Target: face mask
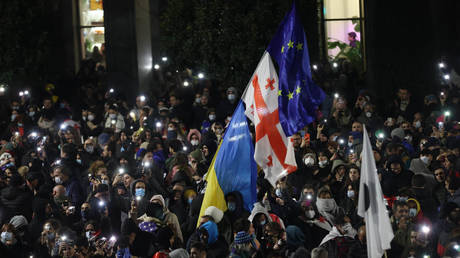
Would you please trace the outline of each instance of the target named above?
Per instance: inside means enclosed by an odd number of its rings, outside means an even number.
[[[135,194],[136,198],[137,196],[144,197],[145,195],[145,189],[143,188],[138,188],[136,189],[135,190]]]
[[[352,190],[348,190],[347,193],[347,197],[349,198],[353,198],[355,196],[355,192]]]
[[[189,205],[191,205],[194,199],[193,198],[189,198],[187,201]]]
[[[89,153],[93,153],[94,151],[94,146],[88,146],[84,149]]]
[[[174,128],[172,127],[168,127],[168,129],[166,130],[170,131],[174,131]]]
[[[15,110],[19,110],[19,106],[13,106],[12,109]]]
[[[353,146],[353,142],[349,142],[347,143],[348,147],[352,147]]]
[[[109,185],[109,184],[108,180],[101,180],[101,184],[104,184]]]
[[[365,116],[366,114],[366,117],[370,118],[372,115],[372,113],[370,112],[366,112]]]
[[[82,164],[82,160],[81,159],[77,159],[76,162],[81,165]]]
[[[190,142],[192,146],[197,146],[199,143],[199,141],[197,140],[191,140]]]
[[[416,121],[415,123],[415,127],[418,128],[422,127],[421,126],[421,121]]]
[[[282,197],[282,192],[280,188],[277,188],[275,191],[275,195],[280,198]]]
[[[229,202],[227,206],[228,206],[229,211],[233,212],[234,211],[236,210],[236,204],[233,202]]]
[[[16,114],[12,114],[11,117],[11,121],[14,121],[16,117]]]
[[[48,240],[52,240],[51,241],[55,239],[55,233],[50,232],[46,234],[48,235],[47,236]]]
[[[304,160],[305,165],[308,166],[313,166],[314,164],[314,159],[311,157],[306,157]]]
[[[214,121],[216,119],[216,115],[210,115],[208,116],[210,121]]]
[[[87,218],[89,213],[89,211],[87,210],[81,210],[81,217],[83,218]]]
[[[59,177],[55,177],[54,180],[56,184],[62,184],[62,179]]]
[[[427,165],[429,165],[430,162],[428,157],[426,156],[422,156],[420,159],[421,161]]]
[[[412,143],[412,136],[409,135],[404,137],[406,140],[406,141],[410,143],[411,141]]]
[[[409,216],[411,217],[415,217],[417,213],[417,209],[415,208],[410,208],[409,211]]]
[[[309,219],[310,219],[314,218],[315,214],[315,211],[313,210],[308,210],[306,211],[305,212],[305,216]]]
[[[0,236],[1,240],[2,243],[6,244],[7,241],[9,241],[13,240],[13,234],[10,232],[2,232]]]
[[[86,233],[85,234],[87,239],[91,239],[93,237],[94,233],[94,231],[86,231]]]
[[[201,102],[201,98],[196,98],[195,101],[195,103],[200,104]]]
[[[236,99],[236,95],[234,94],[228,94],[228,96],[227,97],[230,102],[234,101]]]
[[[91,115],[87,115],[89,116],[87,117],[89,121],[93,121],[95,119],[94,115],[90,114]]]
[[[36,114],[34,113],[36,112],[32,111],[30,113],[29,111],[29,116],[32,117]]]
[[[328,163],[327,160],[322,160],[324,161],[319,161],[318,163],[320,167],[320,168],[324,168],[327,164]]]
[[[262,226],[266,224],[266,220],[264,220],[260,222],[261,227]]]
[[[114,119],[118,116],[115,114],[109,114],[109,117],[112,119]]]

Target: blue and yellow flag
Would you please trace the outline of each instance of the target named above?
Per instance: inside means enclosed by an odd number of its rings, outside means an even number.
[[[210,166],[206,177],[207,185],[203,201],[200,212],[200,217],[203,215],[205,210],[210,206],[214,206],[223,211],[227,211],[227,206],[225,200],[225,195],[234,191],[239,191],[242,195],[244,202],[244,208],[251,211],[256,200],[257,196],[256,192],[257,166],[254,160],[254,148],[244,110],[244,106],[241,100],[233,115],[230,123],[226,131],[222,142],[219,146],[217,151]]]
[[[277,32],[268,46],[267,52],[275,59],[279,67],[279,115],[281,125],[286,135],[290,136],[300,130],[306,125],[315,120],[315,112],[324,99],[325,95],[323,91],[313,82],[311,73],[310,62],[306,38],[301,21],[296,12],[295,1],[294,2],[292,8],[280,25]]]

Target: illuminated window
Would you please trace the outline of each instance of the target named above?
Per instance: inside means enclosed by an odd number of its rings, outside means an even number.
[[[101,48],[105,42],[104,33],[104,21],[103,0],[79,0],[80,20],[80,34],[82,54],[82,59],[94,58],[98,61],[102,61]],[[92,53],[97,50],[98,50],[98,53]]]
[[[330,60],[346,59],[362,67],[363,56],[364,38],[363,29],[364,25],[363,4],[362,0],[323,0],[323,11],[322,15],[327,53]]]

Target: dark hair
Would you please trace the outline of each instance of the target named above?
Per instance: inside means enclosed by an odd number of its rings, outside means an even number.
[[[234,226],[234,233],[237,233],[243,231],[247,232],[249,229],[250,228],[250,224],[249,220],[241,218],[239,218],[239,219],[235,221]]]
[[[208,251],[206,250],[206,246],[201,242],[196,242],[192,244],[190,249],[195,248],[196,250],[197,248],[199,252],[201,252]]]
[[[394,213],[396,211],[398,207],[407,206],[408,206],[408,203],[404,201],[401,201],[397,200],[393,203],[393,207],[392,208]]]
[[[73,160],[77,159],[76,158],[77,152],[74,144],[69,143],[66,143],[61,147],[61,151],[67,155],[68,159]]]

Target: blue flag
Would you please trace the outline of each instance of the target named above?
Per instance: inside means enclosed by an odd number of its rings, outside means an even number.
[[[207,185],[200,212],[200,218],[204,213],[207,207],[213,206],[223,211],[227,210],[225,196],[231,192],[238,191],[242,196],[244,203],[244,208],[249,211],[253,209],[253,205],[257,200],[256,186],[257,176],[257,165],[254,159],[254,148],[244,110],[244,106],[242,101],[240,101],[225,132],[224,137],[218,149],[210,166],[206,177]]]
[[[294,3],[291,10],[281,23],[279,28],[269,45],[267,50],[276,61],[279,67],[279,90],[278,94],[280,123],[286,135],[290,136],[300,130],[308,124],[315,120],[315,113],[318,107],[324,99],[325,93],[313,82],[310,67],[310,63],[306,38],[301,22],[296,12],[295,3]]]

